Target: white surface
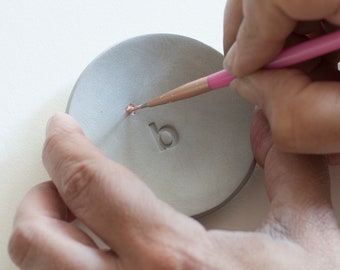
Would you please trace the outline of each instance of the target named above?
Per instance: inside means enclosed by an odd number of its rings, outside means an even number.
[[[64,111],[71,90],[80,73],[91,60],[105,49],[118,42],[137,35],[162,32],[179,34],[197,39],[221,51],[222,47],[222,19],[225,0],[204,1],[190,0],[151,0],[147,1],[133,0],[73,0],[69,1],[41,0],[0,0],[0,105],[1,109],[0,118],[1,127],[0,134],[0,167],[1,177],[0,200],[0,269],[16,269],[7,256],[7,244],[15,211],[24,194],[35,184],[49,179],[41,163],[40,154],[44,140],[45,124],[49,117],[57,111]],[[237,197],[222,209],[215,213],[202,219],[208,227],[238,229],[252,229],[266,212],[267,201],[263,186],[262,171],[257,168],[251,180]],[[334,169],[334,180],[336,173],[340,170]]]

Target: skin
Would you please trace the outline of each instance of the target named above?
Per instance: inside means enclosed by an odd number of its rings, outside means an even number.
[[[43,155],[43,162],[52,180],[34,187],[23,200],[16,215],[13,232],[9,244],[9,253],[14,262],[22,269],[120,269],[196,269],[312,269],[340,269],[340,234],[331,204],[329,177],[327,163],[323,156],[290,154],[280,151],[272,142],[270,128],[262,110],[255,110],[252,126],[251,139],[254,155],[259,164],[264,166],[266,186],[271,206],[268,215],[254,232],[233,232],[218,230],[207,230],[195,220],[179,213],[166,204],[157,199],[138,177],[120,165],[107,158],[89,142],[76,122],[68,115],[61,113],[54,116],[48,125]],[[76,217],[85,224],[109,246],[109,250],[100,250],[87,235],[70,222]]]
[[[316,36],[337,29],[340,24],[340,0],[327,0],[323,1],[313,0],[293,0],[289,1],[275,0],[228,0],[225,11],[224,32],[224,48],[226,55],[224,63],[225,68],[239,78],[230,85],[243,97],[262,108],[268,120],[270,125],[274,143],[279,149],[288,152],[326,154],[340,153],[340,123],[339,119],[340,111],[340,77],[337,68],[337,64],[340,60],[340,52],[335,52],[322,58],[299,65],[296,69],[274,70],[259,70],[273,59],[285,46],[300,42],[312,36]],[[340,157],[332,155],[332,163],[338,163]]]

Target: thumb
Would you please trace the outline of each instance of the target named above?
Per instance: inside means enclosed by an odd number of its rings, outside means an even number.
[[[132,255],[139,256],[141,249],[151,248],[151,245],[158,245],[162,239],[161,235],[167,235],[171,238],[178,234],[182,234],[183,227],[188,229],[184,238],[189,239],[193,234],[204,229],[199,224],[175,211],[169,206],[158,199],[138,177],[124,167],[107,158],[89,142],[74,119],[65,114],[57,114],[51,120],[47,130],[46,142],[43,153],[44,164],[52,179],[62,199],[76,217],[86,225],[119,255],[123,257]],[[148,242],[148,247],[144,244]],[[145,249],[142,253],[146,254]]]
[[[340,145],[339,141],[340,133],[340,123],[339,119],[340,111],[340,83],[335,81],[323,82],[312,82],[308,77],[298,70],[290,70],[263,70],[243,78],[234,80],[231,85],[241,96],[258,105],[264,112],[268,120],[272,134],[274,143],[279,149],[289,152],[326,154],[324,153],[335,153],[340,151]]]

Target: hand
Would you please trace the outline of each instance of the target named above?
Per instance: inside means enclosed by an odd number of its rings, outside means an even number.
[[[340,235],[331,205],[329,181],[327,166],[322,157],[289,154],[280,152],[272,145],[268,126],[262,113],[257,111],[253,123],[252,141],[255,156],[259,163],[264,164],[267,188],[271,206],[268,216],[255,232],[207,231],[196,221],[177,212],[163,202],[159,201],[136,175],[102,155],[85,137],[77,123],[69,116],[62,114],[55,115],[49,124],[43,158],[45,166],[53,181],[44,183],[35,187],[27,194],[18,210],[14,224],[14,229],[9,245],[9,253],[16,264],[23,269],[142,269],[224,269],[311,269],[339,269]],[[111,250],[100,250],[90,238],[71,223],[72,215],[82,221],[109,246]]]
[[[281,150],[290,152],[323,154],[340,152],[340,123],[339,119],[340,111],[340,75],[337,69],[340,58],[340,53],[336,52],[320,59],[299,65],[300,71],[289,69],[283,70],[254,72],[268,63],[286,46],[300,41],[315,35],[334,30],[340,23],[339,0],[312,1],[302,0],[285,1],[273,0],[275,1],[263,0],[252,1],[242,0],[228,0],[225,11],[224,36],[224,47],[227,54],[224,64],[233,74],[240,78],[234,81],[231,86],[242,96],[262,108],[269,122],[273,136],[274,144]]]

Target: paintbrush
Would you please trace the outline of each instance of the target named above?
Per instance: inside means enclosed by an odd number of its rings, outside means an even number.
[[[126,114],[134,114],[137,110],[149,107],[153,107],[193,97],[207,92],[211,90],[219,89],[228,86],[235,77],[226,70],[223,70],[180,86],[146,102],[136,106],[132,104],[129,104],[126,109]],[[273,61],[264,67],[266,69],[276,69],[291,66],[340,49],[340,30],[316,38],[314,38],[283,50]]]

